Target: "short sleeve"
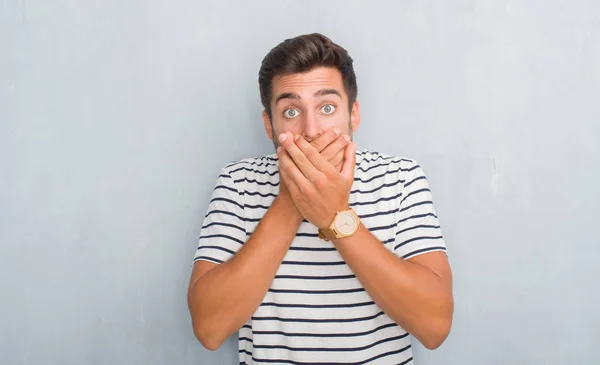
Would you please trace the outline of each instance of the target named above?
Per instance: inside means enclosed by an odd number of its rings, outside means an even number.
[[[446,245],[441,231],[440,224],[435,209],[429,184],[422,168],[413,161],[408,169],[406,174],[403,178],[405,181],[402,190],[402,194],[399,206],[398,219],[396,227],[396,233],[394,245],[394,253],[405,260],[424,253],[436,251],[446,251]]]
[[[194,257],[194,262],[201,260],[210,261],[216,263],[223,263],[234,255],[242,246],[246,240],[246,233],[244,221],[244,208],[241,197],[231,176],[223,169],[217,180],[203,223],[199,239],[199,245]]]

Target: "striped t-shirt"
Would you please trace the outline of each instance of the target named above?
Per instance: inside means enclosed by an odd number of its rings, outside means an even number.
[[[300,225],[295,237],[261,305],[239,332],[239,358],[240,364],[400,364],[412,364],[411,340],[407,332],[395,323],[376,305],[331,243],[318,238],[316,226],[305,221]],[[357,153],[355,176],[348,203],[361,219],[362,223],[392,252],[403,259],[434,251],[446,250],[428,183],[422,169],[414,160],[395,157],[366,150]],[[226,165],[219,176],[204,221],[197,251],[194,259],[221,263],[232,257],[250,236],[277,195],[279,188],[278,160],[276,154],[252,158]]]

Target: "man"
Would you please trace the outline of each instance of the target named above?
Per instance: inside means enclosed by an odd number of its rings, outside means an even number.
[[[226,165],[219,176],[204,222],[189,287],[188,300],[194,331],[200,342],[210,350],[216,349],[230,336],[239,330],[239,363],[301,364],[312,363],[360,364],[412,364],[412,353],[409,332],[431,350],[440,346],[450,331],[453,309],[452,280],[443,240],[426,177],[415,161],[366,150],[358,152],[351,136],[361,124],[356,82],[351,59],[346,51],[323,35],[311,34],[286,40],[273,49],[263,60],[259,77],[265,131],[276,147],[276,154],[244,160]]]

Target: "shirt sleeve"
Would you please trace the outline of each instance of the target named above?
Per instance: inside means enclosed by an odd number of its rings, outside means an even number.
[[[402,195],[399,207],[398,220],[396,227],[394,247],[394,253],[398,256],[404,259],[409,259],[421,254],[436,251],[446,251],[446,245],[441,230],[439,221],[434,206],[430,187],[423,170],[417,163],[413,161],[404,178],[405,180],[402,190]]]
[[[223,169],[217,180],[204,220],[199,239],[199,245],[194,257],[194,263],[200,260],[204,260],[220,264],[232,257],[242,246],[246,240],[246,233],[244,221],[244,206],[240,195],[231,176]]]

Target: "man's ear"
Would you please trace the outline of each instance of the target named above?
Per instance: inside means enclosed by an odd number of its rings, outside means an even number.
[[[267,135],[267,136],[271,141],[273,135],[272,124],[266,110],[263,110],[262,113],[262,117],[264,124],[265,131]]]
[[[350,121],[353,133],[356,132],[360,124],[360,106],[358,101],[356,100],[353,105],[352,108],[350,117]]]

